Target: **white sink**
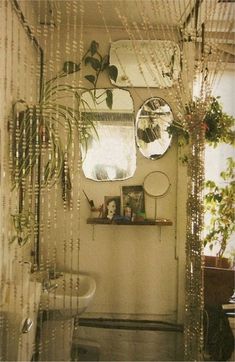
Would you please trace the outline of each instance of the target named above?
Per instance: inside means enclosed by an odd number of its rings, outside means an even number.
[[[42,292],[40,301],[41,305],[41,309],[59,311],[61,315],[67,318],[75,317],[75,316],[84,312],[92,300],[95,293],[96,287],[96,283],[94,279],[90,276],[86,274],[78,274],[62,273],[59,277],[52,279],[44,281],[43,284]]]

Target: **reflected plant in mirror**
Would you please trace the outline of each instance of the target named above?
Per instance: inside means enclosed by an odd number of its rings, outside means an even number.
[[[132,177],[136,168],[136,155],[134,131],[134,114],[133,101],[128,91],[119,89],[111,89],[113,102],[111,111],[107,103],[107,89],[96,89],[93,94],[92,91],[82,93],[82,115],[91,121],[94,126],[93,132],[93,136],[82,150],[83,161],[82,168],[84,173],[87,178],[97,181],[106,181],[123,180]]]
[[[136,142],[139,149],[143,156],[151,160],[155,160],[163,156],[168,149],[171,143],[172,136],[167,131],[168,127],[172,124],[173,120],[173,115],[170,106],[166,103],[164,99],[157,97],[153,97],[145,101],[145,102],[139,110],[137,114],[135,132],[136,130]]]

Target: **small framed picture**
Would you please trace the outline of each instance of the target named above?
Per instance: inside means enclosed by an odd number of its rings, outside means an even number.
[[[144,190],[142,185],[135,185],[133,186],[123,186],[122,189],[122,209],[124,217],[127,209],[130,209],[132,214],[136,214],[145,213]]]
[[[121,202],[121,200],[120,196],[105,196],[104,199],[104,213],[103,217],[111,220],[116,216],[120,216]]]

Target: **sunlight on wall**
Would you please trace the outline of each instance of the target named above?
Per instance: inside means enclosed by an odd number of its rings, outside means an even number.
[[[214,148],[212,146],[206,145],[205,154],[205,180],[212,180],[222,186],[225,182],[220,178],[220,173],[226,169],[226,161],[228,157],[235,158],[235,153],[234,146],[226,144],[221,144]],[[214,90],[213,94],[220,97],[220,101],[223,106],[223,111],[229,114],[235,116],[235,109],[234,102],[233,98],[235,90],[235,67],[234,69],[225,70],[217,86]],[[227,249],[227,255],[228,255],[235,250],[235,235],[233,235],[229,242]],[[216,255],[219,248],[214,247],[211,251],[208,245],[204,251],[206,255]],[[207,225],[209,221],[209,215],[205,215],[205,224]]]
[[[205,179],[211,179],[217,182],[221,182],[220,176],[220,172],[226,168],[226,158],[235,156],[234,147],[230,145],[225,144],[221,144],[214,148],[208,145],[206,146],[205,155]],[[235,116],[234,94],[235,90],[235,66],[225,71],[219,81],[213,92],[214,96],[219,96],[221,102],[223,106],[223,110],[230,115]]]

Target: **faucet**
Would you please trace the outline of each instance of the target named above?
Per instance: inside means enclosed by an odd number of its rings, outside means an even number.
[[[49,293],[51,291],[55,290],[58,286],[58,284],[54,283],[52,283],[50,279],[47,278],[43,280],[42,286],[42,290]]]
[[[63,273],[61,272],[59,272],[53,269],[49,269],[48,276],[49,274],[49,278],[50,280],[52,279],[56,279],[60,277],[61,276],[63,276]]]

